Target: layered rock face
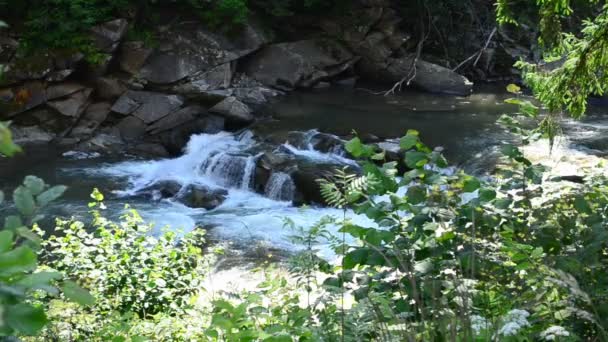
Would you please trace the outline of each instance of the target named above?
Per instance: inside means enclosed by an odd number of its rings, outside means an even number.
[[[353,1],[351,11],[337,18],[322,19],[314,29],[314,34],[307,33],[298,38],[285,41],[276,38],[254,18],[229,33],[221,33],[208,29],[199,21],[182,20],[179,15],[156,28],[157,43],[150,46],[144,42],[126,40],[126,33],[130,24],[129,19],[116,19],[93,28],[90,33],[92,41],[104,57],[91,64],[79,53],[59,53],[17,59],[18,38],[4,31],[0,39],[0,63],[8,67],[0,84],[0,119],[13,121],[18,128],[20,142],[52,142],[83,149],[123,151],[125,147],[138,153],[147,152],[153,155],[178,154],[192,133],[213,133],[226,129],[239,129],[261,118],[263,105],[276,96],[298,88],[322,88],[332,84],[353,85],[357,78],[384,83],[389,86],[407,77],[413,86],[426,91],[459,95],[469,95],[473,85],[466,78],[444,67],[414,57],[408,44],[412,39],[401,27],[401,19],[390,6],[390,1]]]

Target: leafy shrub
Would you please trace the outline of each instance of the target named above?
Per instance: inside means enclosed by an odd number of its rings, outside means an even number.
[[[45,264],[49,267],[82,279],[82,284],[98,299],[96,306],[85,311],[71,310],[76,319],[63,316],[65,303],[51,302],[51,311],[57,314],[57,321],[47,332],[47,336],[55,336],[68,330],[72,336],[89,337],[105,328],[104,322],[148,320],[159,314],[168,316],[182,314],[190,307],[193,296],[199,291],[207,270],[210,259],[203,256],[201,248],[203,243],[202,232],[196,231],[181,238],[176,232],[167,231],[158,237],[152,236],[152,227],[144,222],[135,210],[129,208],[119,223],[108,220],[101,215],[103,195],[96,191],[92,195],[95,200],[90,206],[93,210],[93,220],[90,226],[78,221],[57,219],[56,235],[51,236],[43,242],[47,255]]]
[[[396,163],[377,164],[383,153],[355,138],[345,146],[350,153],[363,159],[364,178],[340,173],[335,180],[321,182],[326,200],[337,207],[350,208],[373,219],[378,227],[360,227],[347,220],[342,222],[342,231],[355,237],[358,243],[349,247],[342,259],[342,271],[333,274],[326,282],[353,294],[359,305],[367,306],[375,317],[349,323],[342,321],[340,335],[347,335],[351,326],[374,324],[373,339],[465,340],[502,338],[507,339],[537,339],[554,333],[583,339],[608,338],[605,328],[608,284],[604,281],[607,270],[608,222],[608,179],[603,175],[588,176],[578,189],[555,189],[545,175],[546,167],[532,164],[515,145],[503,145],[502,150],[508,163],[494,182],[486,182],[461,172],[453,173],[441,155],[422,144],[416,131],[410,131],[401,141],[405,161],[410,170],[397,179]],[[552,137],[542,126],[531,131],[517,129],[524,143],[543,136]],[[529,102],[519,101],[526,116],[537,119],[538,113]],[[518,124],[516,120],[503,119],[513,131]],[[397,193],[405,185],[407,193]]]
[[[92,305],[95,301],[89,294],[59,272],[39,270],[37,252],[40,246],[41,239],[27,227],[35,224],[38,220],[42,219],[42,215],[38,214],[39,210],[62,195],[66,188],[62,186],[50,187],[37,177],[27,176],[22,184],[13,193],[13,203],[19,214],[4,217],[4,228],[0,230],[0,336],[23,335],[36,335],[48,322],[44,308],[35,301],[40,292],[55,297],[61,294],[68,299],[84,305]],[[10,146],[10,140],[3,140],[1,145],[3,153],[10,154],[16,150],[15,146]],[[0,191],[0,206],[4,200],[4,195]]]

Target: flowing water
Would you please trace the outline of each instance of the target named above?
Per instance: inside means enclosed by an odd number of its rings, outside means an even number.
[[[397,138],[411,128],[419,130],[425,142],[432,146],[443,146],[450,160],[464,167],[475,165],[474,169],[483,168],[483,161],[489,158],[492,148],[510,137],[494,123],[500,114],[515,110],[502,102],[506,94],[483,90],[468,98],[449,97],[412,93],[389,97],[377,96],[361,91],[338,89],[320,92],[294,93],[282,99],[271,107],[276,119],[254,126],[250,132],[193,135],[181,157],[162,160],[140,160],[135,157],[111,160],[99,155],[57,151],[48,147],[28,148],[25,156],[0,162],[0,187],[4,190],[11,188],[27,174],[42,176],[49,184],[64,184],[70,187],[64,198],[48,210],[50,214],[86,218],[88,195],[95,186],[107,195],[108,214],[113,217],[120,215],[126,202],[139,210],[144,219],[155,223],[157,233],[165,226],[184,232],[200,227],[207,229],[212,242],[227,246],[233,253],[247,256],[258,250],[288,252],[298,248],[290,240],[291,230],[284,228],[286,218],[298,226],[310,226],[326,214],[341,217],[342,212],[336,209],[317,207],[302,209],[291,205],[297,188],[288,172],[272,171],[264,187],[256,192],[253,181],[263,139],[271,136],[280,139],[291,131],[300,131],[303,137],[299,144],[289,143],[279,144],[277,148],[313,164],[356,165],[341,149],[333,147],[324,151],[316,150],[313,144],[321,132],[347,136],[354,128],[358,133],[385,138]],[[141,191],[164,181],[178,182],[184,188],[190,185],[226,190],[228,194],[225,202],[213,210],[193,209],[171,199],[155,200],[138,195]],[[574,148],[581,153],[608,151],[608,119],[598,110],[584,122],[566,121],[564,127],[571,138],[565,148]],[[373,226],[373,221],[346,211],[347,216],[362,226]],[[332,253],[329,242],[318,246],[321,255],[331,258]]]

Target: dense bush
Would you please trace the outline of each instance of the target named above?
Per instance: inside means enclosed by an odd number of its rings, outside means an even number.
[[[201,283],[207,273],[210,258],[204,258],[201,247],[203,243],[202,232],[197,231],[182,237],[175,232],[165,231],[155,238],[151,226],[144,223],[135,210],[128,209],[118,224],[102,216],[103,204],[103,195],[96,191],[91,195],[95,201],[91,203],[93,219],[90,226],[76,221],[58,219],[55,231],[61,235],[48,237],[42,244],[46,252],[45,262],[46,266],[82,279],[82,283],[97,299],[96,307],[83,310],[60,301],[51,301],[49,312],[54,322],[47,328],[44,337],[81,340],[100,336],[100,332],[110,333],[107,326],[122,320],[126,323],[138,321],[145,322],[158,315],[170,317],[184,314],[191,305],[191,300],[201,288]]]

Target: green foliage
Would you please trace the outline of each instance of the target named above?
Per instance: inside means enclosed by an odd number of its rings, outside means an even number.
[[[183,315],[191,305],[191,300],[200,288],[208,267],[209,259],[203,256],[201,247],[203,243],[202,232],[196,231],[183,237],[174,232],[166,232],[154,238],[152,227],[144,223],[136,211],[129,208],[118,224],[100,215],[104,207],[102,194],[96,189],[91,196],[95,201],[91,203],[93,219],[91,227],[73,220],[57,220],[56,232],[61,235],[51,236],[43,242],[47,254],[46,266],[82,279],[82,284],[98,300],[93,308],[77,311],[78,319],[65,320],[60,308],[66,305],[61,302],[50,302],[50,311],[55,313],[57,321],[45,331],[46,337],[59,336],[61,330],[79,338],[91,338],[105,327],[102,323],[115,317],[123,317],[135,314],[144,322],[151,320],[157,315]],[[70,283],[63,287],[65,297],[81,296],[81,291]]]
[[[351,323],[355,325],[374,324],[375,339],[426,340],[485,340],[499,336],[506,339],[521,340],[536,339],[556,331],[580,339],[607,339],[605,315],[607,283],[603,282],[606,266],[606,249],[608,245],[608,178],[596,175],[574,192],[558,192],[546,183],[545,168],[530,162],[516,146],[506,145],[502,148],[507,165],[496,182],[488,183],[462,172],[453,174],[433,160],[440,160],[418,140],[416,132],[410,132],[401,141],[403,148],[415,148],[405,153],[406,162],[411,168],[400,181],[384,171],[392,165],[379,166],[371,157],[378,152],[355,139],[348,144],[350,153],[365,151],[363,165],[367,176],[384,175],[390,180],[383,182],[369,182],[366,188],[357,187],[355,196],[350,197],[349,188],[355,177],[338,176],[346,183],[324,188],[327,201],[341,207],[350,207],[374,220],[378,227],[363,227],[344,221],[342,230],[356,238],[358,243],[349,247],[342,261],[342,268],[353,273],[351,286],[358,305],[375,307],[377,317]],[[522,116],[537,117],[531,103],[520,100],[509,100],[522,106]],[[544,137],[537,129],[529,131],[520,127],[518,133],[524,133],[523,143]],[[395,183],[409,186],[405,195],[397,195]],[[391,201],[378,201],[377,195],[383,195]],[[332,274],[343,279],[347,272]],[[512,130],[519,125],[508,120]]]
[[[539,15],[540,43],[545,48],[544,57],[546,63],[538,64],[521,61],[516,64],[524,73],[524,81],[533,90],[535,95],[552,114],[559,114],[566,111],[575,118],[580,118],[585,114],[587,107],[587,101],[590,96],[603,96],[608,88],[608,80],[602,70],[606,69],[608,62],[606,55],[608,44],[608,8],[605,4],[593,13],[593,17],[584,20],[579,32],[564,32],[562,25],[563,18],[573,16],[575,4],[569,0],[537,0]],[[497,18],[499,23],[517,23],[516,19],[510,11],[510,5],[508,1],[500,0],[497,4]],[[578,2],[593,8],[598,6],[599,2],[595,0],[587,0]]]
[[[0,230],[0,336],[23,335],[36,335],[48,322],[47,316],[43,307],[35,301],[41,293],[56,297],[62,293],[70,300],[83,305],[91,305],[95,302],[90,295],[71,281],[65,278],[63,274],[58,272],[39,269],[38,258],[36,253],[39,249],[41,238],[25,226],[31,225],[42,218],[38,213],[40,209],[59,197],[65,190],[64,186],[50,187],[37,177],[27,176],[21,185],[13,193],[13,203],[18,213],[5,218],[4,228]],[[4,200],[4,196],[0,192],[0,206]]]
[[[12,134],[7,123],[0,122],[0,157],[3,156],[10,157],[17,153],[21,151],[20,147],[13,143]]]

